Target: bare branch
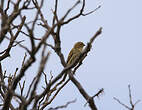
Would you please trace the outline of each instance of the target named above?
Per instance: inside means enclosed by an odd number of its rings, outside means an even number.
[[[98,10],[98,9],[102,7],[101,6],[100,4],[97,8],[87,13],[85,13],[83,14],[82,12],[82,16],[86,16],[91,14]]]
[[[101,89],[93,96],[92,97],[92,98],[99,97],[102,93],[103,95],[104,90],[103,88]],[[88,102],[88,101],[83,105],[86,106]]]
[[[129,100],[131,107],[130,107],[123,103],[118,99],[114,97],[115,100],[120,104],[129,110],[134,110],[135,107],[138,102],[140,102],[140,100],[137,101],[133,104],[131,92],[130,85],[128,85],[129,95]]]
[[[129,110],[131,110],[131,108],[130,108],[126,105],[124,104],[118,99],[114,97],[114,101],[115,100],[120,104]]]
[[[63,22],[68,15],[80,2],[80,0],[78,0],[66,13],[61,19],[62,20],[60,20],[63,25]],[[85,4],[84,2],[82,7],[83,7],[81,10],[83,11],[84,7]],[[85,0],[83,1],[85,2]],[[75,18],[74,17],[74,19],[75,19]]]
[[[74,84],[77,88],[81,94],[86,100],[87,102],[88,100],[89,105],[92,110],[97,110],[97,108],[92,97],[89,96],[82,86],[73,75],[70,71],[69,75],[70,79]]]
[[[23,96],[23,92],[25,85],[25,79],[22,86],[20,82],[19,81],[20,93],[21,91],[21,96]]]
[[[44,47],[42,54],[42,55],[41,59],[42,57],[39,69],[37,76],[37,78],[34,85],[32,92],[31,90],[31,95],[27,103],[24,107],[24,109],[31,103],[34,97],[36,89],[40,79],[41,75],[42,74],[46,63],[49,57],[50,53],[49,51],[46,56],[44,56],[45,50],[45,49]],[[36,107],[35,105],[34,107]]]
[[[25,40],[20,40],[22,41],[18,41],[15,45],[13,45],[10,47],[9,47],[1,52],[0,53],[1,54],[5,53],[7,51],[11,48],[16,46]]]
[[[15,40],[14,43],[16,43],[15,46],[17,44],[18,45],[22,48],[26,50],[29,54],[31,53],[29,49],[25,46],[19,43],[22,43],[20,42]],[[6,36],[5,37],[5,38],[9,40],[11,39]],[[24,41],[24,40],[23,39],[23,41]]]
[[[91,14],[98,10],[101,6],[99,6],[95,9],[94,10],[87,13],[82,13],[84,12],[85,4],[85,0],[83,0],[82,8],[80,9],[80,13],[79,13],[76,15],[63,22],[62,21],[62,25],[68,24],[70,22],[80,17],[81,16],[86,16]]]
[[[36,78],[35,76],[31,83],[28,90],[26,97],[26,99],[27,99],[30,93],[32,87],[36,79]]]
[[[9,53],[12,47],[15,40],[18,36],[24,24],[26,18],[25,15],[22,19],[22,21],[19,27],[18,26],[18,30],[14,36],[12,36],[12,37],[9,44],[7,49],[5,53],[1,56],[0,57],[0,61],[1,61],[10,55],[9,54]]]
[[[69,104],[70,106],[71,103],[75,103],[76,102],[76,98],[75,100],[67,102],[65,105],[59,106],[54,108],[50,108],[47,110],[56,110],[64,108],[67,108]]]
[[[58,4],[58,0],[55,0],[55,11],[52,10],[52,11],[54,15],[54,16],[52,23],[52,27],[55,23],[55,19],[58,23],[59,22],[57,12]]]

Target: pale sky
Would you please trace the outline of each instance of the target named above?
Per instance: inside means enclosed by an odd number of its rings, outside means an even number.
[[[99,89],[104,88],[104,94],[99,97],[101,98],[95,98],[95,102],[98,110],[127,110],[115,101],[112,97],[116,97],[129,106],[128,88],[128,84],[131,84],[132,94],[134,101],[142,100],[142,90],[141,86],[142,82],[142,57],[141,59],[142,53],[141,49],[142,45],[142,35],[141,31],[142,23],[142,15],[140,10],[142,10],[142,0],[108,0],[104,1],[100,0],[86,0],[86,8],[85,13],[94,9],[99,5],[102,7],[94,13],[88,16],[82,17],[63,27],[61,31],[62,50],[66,59],[69,52],[73,45],[77,41],[82,41],[85,43],[87,43],[96,31],[101,27],[103,27],[103,33],[97,38],[93,44],[93,48],[81,66],[76,73],[76,77],[83,86],[90,96],[98,92]],[[89,106],[83,107],[86,101],[79,92],[77,88],[76,88],[71,81],[67,86],[63,88],[63,89],[50,106],[50,107],[54,107],[59,105],[63,105],[67,102],[76,98],[77,102],[70,105],[65,110],[89,110]],[[11,58],[9,58],[3,62],[5,64],[4,68],[13,72],[15,71],[15,66],[19,66],[24,55],[21,48],[14,48],[17,50],[11,52]],[[60,61],[54,53],[55,52],[51,51],[52,53],[48,63],[47,64],[47,69],[44,71],[48,73],[51,71],[55,77],[63,68],[60,64]],[[61,0],[58,11],[61,17],[66,11],[65,10],[69,9],[75,2],[75,0],[66,0],[65,2]],[[36,67],[39,67],[38,62],[32,66],[35,69],[28,70],[24,79],[28,80],[35,75],[36,71]],[[51,6],[52,2],[48,3],[49,9],[43,8],[43,12],[47,12],[50,11],[50,13],[46,13],[50,20],[51,10]],[[142,101],[136,106],[135,110],[141,110],[142,106]],[[36,31],[36,36],[41,36],[44,31],[40,30]],[[71,15],[75,14],[79,8],[77,8]],[[10,67],[7,68],[7,62],[9,62]],[[30,17],[33,14],[26,14]],[[14,60],[16,55],[17,60]],[[44,4],[46,5],[49,0]]]

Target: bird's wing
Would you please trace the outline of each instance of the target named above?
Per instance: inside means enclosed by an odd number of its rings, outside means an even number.
[[[67,63],[68,65],[69,60],[70,60],[74,53],[74,49],[73,49],[69,52],[68,56],[66,64]]]
[[[81,54],[79,53],[81,53],[79,49],[72,49],[69,54],[67,61],[67,65],[72,63],[76,58],[77,57],[79,57],[77,56]]]

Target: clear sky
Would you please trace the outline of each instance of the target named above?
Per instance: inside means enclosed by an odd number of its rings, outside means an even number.
[[[101,27],[103,27],[103,33],[96,40],[93,44],[93,47],[91,51],[88,55],[83,64],[78,70],[75,77],[78,79],[85,89],[90,95],[94,95],[99,89],[104,88],[104,94],[99,97],[101,98],[95,98],[95,100],[98,110],[125,110],[125,108],[116,102],[112,97],[117,97],[124,103],[129,105],[128,84],[132,85],[131,86],[133,99],[135,101],[139,99],[142,100],[142,86],[141,88],[142,80],[142,53],[141,49],[142,45],[142,30],[141,32],[142,24],[142,15],[140,10],[142,10],[142,0],[103,0],[86,0],[86,7],[85,13],[94,9],[99,5],[103,6],[99,10],[92,14],[88,16],[79,18],[68,25],[64,26],[61,31],[62,49],[66,59],[69,52],[73,45],[77,41],[82,41],[85,43],[87,43],[97,30]],[[64,104],[68,101],[72,100],[76,98],[77,102],[68,106],[67,110],[89,110],[89,108],[83,106],[86,102],[84,98],[80,94],[76,87],[70,82],[61,92],[50,106],[54,107],[55,106]],[[21,48],[16,48],[16,51],[11,51],[11,58],[9,58],[5,61],[5,69],[10,69],[13,73],[15,69],[15,65],[18,66],[24,56]],[[55,77],[63,68],[59,63],[61,62],[54,53],[55,52],[51,51],[52,53],[48,63],[45,72],[49,73],[51,70]],[[58,11],[61,17],[65,12],[68,9],[75,3],[75,0],[61,0]],[[25,79],[30,80],[29,78],[33,77],[36,72],[36,66],[37,68],[39,62],[32,66],[35,69],[29,70],[26,74]],[[48,3],[49,9],[43,8],[43,12],[47,12],[50,11],[47,15],[50,20],[51,13],[51,7],[52,2]],[[137,105],[135,110],[141,110],[142,106],[142,101]],[[38,30],[35,34],[40,37],[43,32]],[[75,14],[79,8],[76,8],[72,14]],[[7,61],[11,66],[7,68],[6,63]],[[49,0],[45,1],[45,6],[46,5]],[[18,60],[14,61],[16,55]],[[31,14],[27,14],[28,16],[32,16]],[[19,55],[19,50],[21,52]]]

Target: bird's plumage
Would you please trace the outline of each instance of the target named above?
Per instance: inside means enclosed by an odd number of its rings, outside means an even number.
[[[85,46],[83,42],[77,42],[77,44],[76,42],[74,46],[69,53],[66,64],[67,64],[67,66],[73,63],[76,59],[81,53],[83,49],[84,45]],[[63,78],[63,80],[65,80],[67,75],[67,74],[66,72]]]
[[[76,58],[77,57],[79,56],[82,51],[84,46],[85,46],[83,42],[77,42],[77,44],[76,42],[74,46],[69,53],[67,60],[66,64],[67,62],[67,66],[68,65],[72,63]]]

